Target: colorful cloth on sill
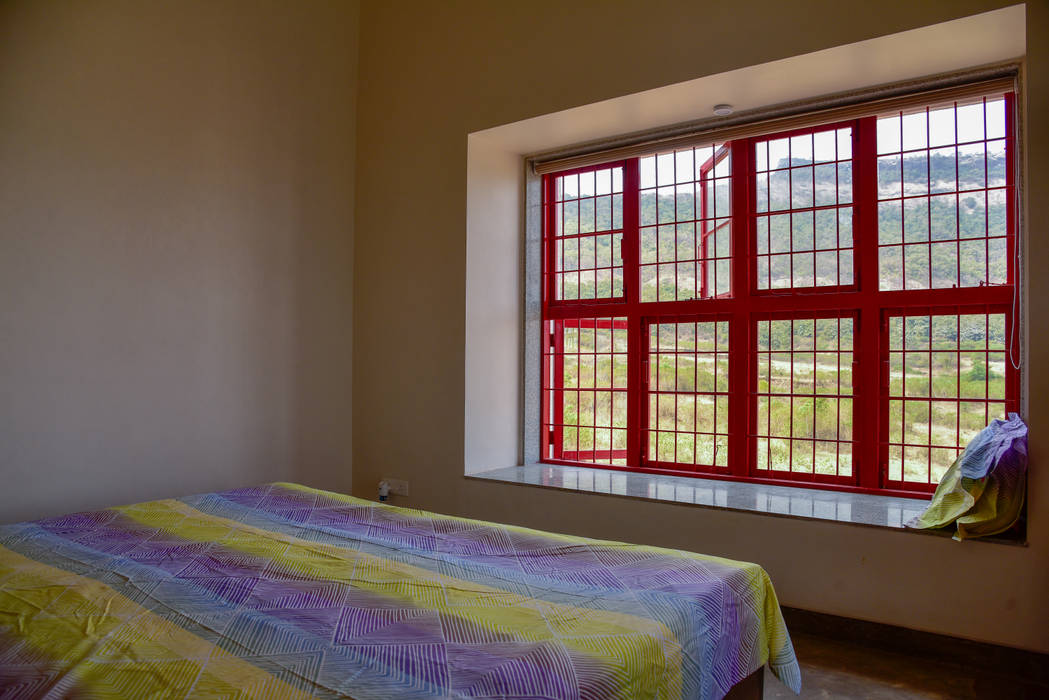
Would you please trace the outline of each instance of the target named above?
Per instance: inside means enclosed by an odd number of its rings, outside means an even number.
[[[907,527],[922,529],[934,529],[956,524],[954,539],[959,540],[1001,533],[1013,526],[1020,516],[1025,496],[1028,428],[1016,413],[1010,413],[1007,420],[994,420],[973,439],[941,479],[929,505],[923,514],[906,522]]]
[[[170,500],[165,500],[0,527],[0,683],[6,697],[321,697],[388,698],[466,697],[621,698],[718,698],[765,663],[793,690],[800,691],[800,672],[769,576],[757,565],[666,549],[576,537],[395,507],[291,484],[275,484]]]

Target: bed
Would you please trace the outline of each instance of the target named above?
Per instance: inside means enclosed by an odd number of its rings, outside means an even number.
[[[288,483],[259,486],[0,526],[0,697],[310,697],[397,698],[456,697],[545,698],[716,698],[759,692],[764,665],[797,693],[801,675],[769,576],[757,565],[673,550],[576,537],[395,507]]]

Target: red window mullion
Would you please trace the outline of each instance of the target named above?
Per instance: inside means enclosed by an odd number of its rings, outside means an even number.
[[[564,320],[553,321],[553,336],[551,340],[553,352],[553,378],[552,386],[560,387],[560,391],[554,393],[555,399],[553,409],[553,428],[550,436],[553,446],[553,458],[562,460],[564,444],[563,436],[564,412],[563,384],[564,372]]]
[[[541,398],[540,413],[541,417],[540,436],[540,462],[553,456],[554,435],[554,429],[552,425],[551,397],[555,396],[551,370],[553,362],[552,351],[553,340],[550,331],[552,323],[544,320],[542,324],[543,333],[542,344],[541,373]]]
[[[648,323],[638,315],[637,320],[637,345],[639,350],[638,367],[639,391],[635,401],[633,396],[630,404],[638,406],[638,424],[637,451],[632,453],[638,461],[637,466],[644,468],[649,466],[649,426],[651,418],[649,412],[650,374],[650,350]]]
[[[622,302],[555,306],[548,309],[546,319],[557,319],[626,316],[632,313],[641,313],[646,317],[673,315],[732,313],[742,304],[768,312],[788,311],[795,310],[801,313],[853,309],[862,306],[863,297],[851,292],[846,297],[832,294],[799,294],[762,296],[759,300],[734,299],[729,297],[682,301],[647,302],[642,305],[632,305]],[[994,303],[1011,303],[1012,289],[1005,285],[978,287],[885,291],[877,292],[880,308],[916,305],[924,306],[964,305]]]
[[[883,376],[881,343],[883,320],[878,298],[879,278],[878,222],[877,123],[876,116],[857,120],[854,132],[853,166],[854,210],[853,218],[855,254],[854,259],[857,266],[859,319],[854,348],[854,470],[860,487],[874,489],[882,486],[882,471],[887,458],[887,428],[883,429],[880,408]]]
[[[1017,163],[1015,156],[1015,93],[1010,93],[1005,96],[1006,142],[1006,187],[1007,207],[1006,218],[1007,254],[1009,258],[1006,278],[1010,286],[1020,282],[1016,277],[1016,256],[1019,243],[1017,233],[1018,229],[1017,225],[1016,174]]]
[[[700,298],[705,299],[717,294],[717,288],[712,291],[707,289],[708,272],[711,255],[709,243],[710,236],[717,232],[717,220],[712,225],[709,219],[711,209],[708,193],[708,181],[716,197],[716,181],[714,177],[714,169],[716,165],[724,156],[720,148],[700,167],[700,177],[696,185],[696,195],[699,199],[701,208],[699,212],[701,223],[697,228],[699,245],[697,246],[700,260],[699,271],[700,277],[697,281],[700,293]],[[716,269],[716,260],[714,264]]]
[[[700,263],[698,273],[701,277],[697,280],[700,297],[704,299],[711,295],[707,287],[708,266],[710,254],[708,244],[710,229],[708,218],[709,206],[706,182],[713,168],[713,161],[703,166],[700,179],[696,184],[696,195],[700,200],[700,212],[701,222],[697,228],[699,239],[698,251],[700,259]]]
[[[1005,400],[1007,413],[1019,413],[1021,392],[1020,371],[1012,367],[1012,351],[1010,343],[1015,333],[1019,344],[1018,321],[1013,312],[1013,306],[1011,305],[1005,315],[1006,329],[1006,358],[1005,369],[1006,375]]]
[[[1019,307],[1016,289],[1020,283],[1018,254],[1019,250],[1017,193],[1016,179],[1017,163],[1015,154],[1017,122],[1015,117],[1016,109],[1016,93],[1010,93],[1005,96],[1006,138],[1006,227],[1008,264],[1006,277],[1013,295],[1007,317],[1008,334],[1006,341],[1006,371],[1012,391],[1013,399],[1007,405],[1007,411],[1012,412],[1019,412],[1020,382],[1020,371],[1013,366],[1015,342],[1015,357],[1018,365],[1021,358],[1019,326],[1019,315],[1023,312]]]
[[[632,158],[623,163],[623,237],[621,247],[624,274],[623,279],[628,329],[627,455],[626,459],[627,467],[636,469],[641,467],[643,454],[642,433],[644,426],[642,401],[644,394],[642,383],[643,358],[642,331],[640,303],[639,229],[640,219],[640,182],[638,158]]]
[[[543,259],[543,298],[542,302],[544,317],[551,305],[551,301],[555,299],[555,280],[556,272],[555,255],[556,247],[554,243],[556,230],[555,213],[557,208],[555,204],[555,176],[546,174],[543,178],[544,217],[543,228],[544,254]]]
[[[754,355],[750,330],[750,292],[754,286],[752,275],[756,263],[752,259],[751,241],[753,237],[752,192],[754,185],[752,174],[754,170],[752,140],[742,140],[731,143],[731,231],[730,252],[731,258],[730,293],[735,302],[733,314],[729,324],[729,418],[728,463],[733,476],[746,477],[753,467],[753,442],[749,436],[756,409],[749,390]]]

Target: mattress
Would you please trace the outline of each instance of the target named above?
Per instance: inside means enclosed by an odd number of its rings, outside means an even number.
[[[0,696],[7,698],[70,696],[108,697],[397,698],[462,697],[597,698],[717,698],[767,662],[776,675],[797,692],[801,676],[770,578],[759,565],[674,550],[583,538],[396,507],[288,483],[277,483],[0,526]]]

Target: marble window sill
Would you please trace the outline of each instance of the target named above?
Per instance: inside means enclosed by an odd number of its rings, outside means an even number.
[[[830,521],[854,525],[892,529],[920,534],[949,537],[951,532],[906,529],[903,523],[925,511],[927,500],[698,478],[668,476],[590,468],[543,464],[532,464],[469,474],[467,478],[578,492],[599,494],[756,513],[782,517]],[[995,537],[972,541],[1024,544],[1015,538]]]

